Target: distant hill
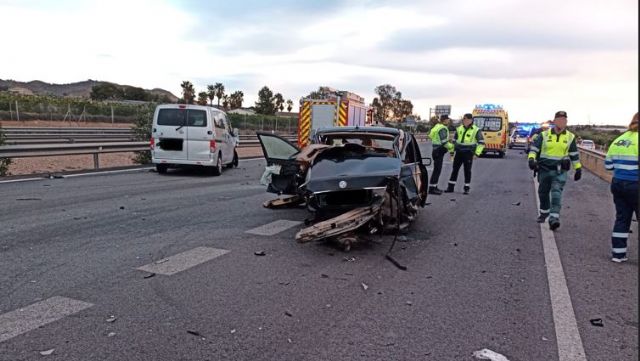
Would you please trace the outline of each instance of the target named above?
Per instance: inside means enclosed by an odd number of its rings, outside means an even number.
[[[90,80],[66,84],[52,84],[37,80],[26,82],[22,82],[11,80],[4,80],[0,79],[0,90],[6,90],[28,95],[50,95],[64,97],[80,97],[89,98],[92,88],[97,85],[112,84],[121,87],[129,87],[131,86],[102,81]],[[167,90],[157,88],[145,91],[155,95],[166,96],[172,102],[176,102],[179,98]]]

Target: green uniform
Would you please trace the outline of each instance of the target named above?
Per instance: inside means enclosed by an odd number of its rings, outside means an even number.
[[[567,169],[562,169],[562,162],[573,164],[573,168],[577,170],[581,168],[578,149],[576,143],[574,134],[565,129],[560,134],[556,133],[552,128],[543,132],[533,141],[528,156],[529,160],[538,158],[538,164],[539,168],[538,179],[539,183],[538,192],[540,203],[540,215],[549,215],[550,222],[559,220],[561,205],[562,191],[567,179]]]

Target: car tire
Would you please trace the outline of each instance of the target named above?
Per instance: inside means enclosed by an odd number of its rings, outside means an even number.
[[[505,154],[505,152],[502,151],[498,152],[499,159],[500,158],[504,158]]]
[[[166,174],[168,169],[168,166],[165,164],[156,164],[156,170],[158,174]]]
[[[213,176],[220,176],[222,173],[222,156],[220,153],[217,158],[217,162],[215,166],[213,167],[211,172]]]

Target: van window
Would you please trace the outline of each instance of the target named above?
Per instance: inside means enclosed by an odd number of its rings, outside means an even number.
[[[214,114],[213,119],[214,119],[214,123],[216,128],[224,128],[224,124],[222,120],[222,116],[219,114]]]
[[[188,126],[199,127],[206,127],[207,125],[206,112],[202,110],[188,110],[187,115],[188,113]]]
[[[500,131],[502,127],[502,118],[498,117],[474,117],[473,119],[474,123],[480,130],[485,131]]]
[[[184,126],[182,125],[197,127],[204,127],[207,125],[206,112],[202,110],[184,109],[160,109],[158,114],[157,125],[164,126]]]

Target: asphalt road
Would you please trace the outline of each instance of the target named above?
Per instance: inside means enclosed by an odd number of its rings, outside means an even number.
[[[242,161],[240,167],[216,177],[180,170],[164,176],[148,171],[0,184],[0,360],[475,360],[472,352],[487,348],[511,360],[558,360],[558,338],[556,334],[540,228],[535,222],[536,205],[533,181],[520,150],[511,150],[505,159],[485,158],[475,160],[471,194],[432,196],[405,238],[395,246],[394,257],[409,269],[403,272],[384,259],[392,237],[377,237],[347,254],[325,243],[298,244],[292,239],[302,224],[270,225],[271,236],[246,232],[275,221],[303,221],[308,215],[304,209],[266,210],[260,204],[273,197],[258,182],[265,165],[263,160]],[[630,239],[630,262],[618,265],[609,261],[610,234],[614,213],[607,183],[586,172],[581,182],[567,182],[561,226],[555,236],[580,337],[588,360],[634,360],[638,358],[638,244],[636,232]],[[439,183],[444,188],[451,165],[448,159]],[[589,320],[602,319],[602,327],[592,325]],[[147,265],[157,273],[137,269]],[[47,316],[53,322],[37,324]]]

